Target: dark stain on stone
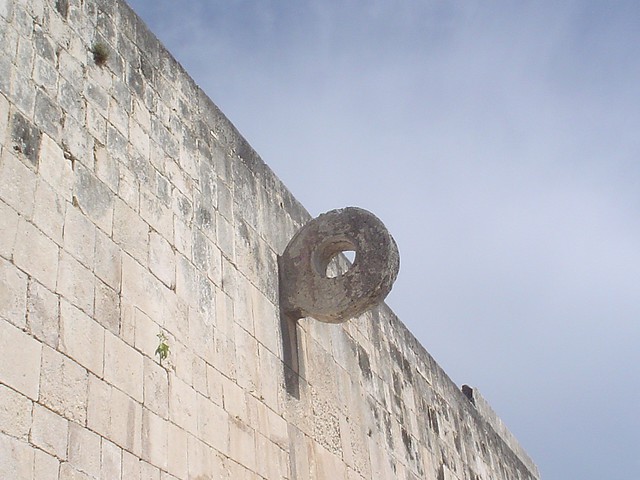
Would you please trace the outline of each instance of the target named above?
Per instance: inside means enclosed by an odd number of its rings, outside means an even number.
[[[439,435],[439,427],[437,415],[436,411],[432,407],[428,407],[427,411],[429,422],[429,424],[431,428],[435,433]]]
[[[13,149],[26,157],[34,167],[38,167],[38,160],[42,133],[37,128],[18,112],[15,112],[13,116],[11,137],[14,145]]]
[[[410,459],[415,461],[415,458],[413,450],[413,444],[411,436],[407,431],[405,428],[401,428],[401,434],[402,440]]]
[[[68,15],[69,4],[68,0],[56,0],[55,8],[62,17],[66,19]]]
[[[370,366],[370,361],[368,355],[362,346],[357,345],[358,358],[358,363],[361,371],[363,375],[366,379],[371,380],[372,378],[372,374]]]

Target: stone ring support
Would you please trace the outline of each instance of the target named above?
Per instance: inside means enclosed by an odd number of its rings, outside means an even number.
[[[279,262],[280,292],[280,302],[283,313],[294,319],[310,316],[320,321],[330,323],[340,323],[357,316],[383,301],[391,289],[399,271],[399,256],[396,244],[384,225],[375,215],[361,208],[349,207],[322,214],[302,227],[288,244]],[[333,257],[346,250],[355,250],[355,260],[347,272],[330,279],[326,272],[327,266]]]
[[[299,230],[290,241],[283,254],[278,260],[281,322],[285,387],[290,395],[299,398],[300,365],[298,351],[297,320],[308,316],[323,322],[340,323],[357,316],[383,301],[391,289],[399,270],[399,256],[396,244],[384,225],[374,214],[360,208],[349,207],[324,213],[312,220]],[[355,260],[346,272],[331,278],[327,274],[327,267],[332,258],[343,251],[355,251]]]

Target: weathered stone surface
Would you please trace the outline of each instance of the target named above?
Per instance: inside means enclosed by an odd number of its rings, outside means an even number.
[[[9,150],[5,147],[0,158],[0,198],[20,214],[27,218],[31,218],[33,211],[36,186],[36,175]]]
[[[359,208],[352,207],[325,213],[307,224],[293,237],[280,259],[280,298],[281,306],[286,314],[296,318],[308,316],[330,323],[338,323],[357,316],[383,300],[390,291],[399,269],[399,256],[395,242],[382,223],[372,214]],[[333,278],[327,276],[327,267],[332,258],[342,251],[356,251],[355,261],[346,272]]]
[[[19,225],[16,240],[16,245],[14,251],[14,260],[17,265],[51,290],[55,289],[56,283],[56,277],[58,273],[58,246],[49,238],[27,221],[21,221]]]
[[[0,319],[4,319],[21,328],[26,327],[26,320],[25,316],[27,295],[27,276],[13,265],[0,257]]]
[[[26,479],[31,478],[33,470],[35,449],[27,443],[0,433],[0,478],[13,479]]]
[[[41,344],[28,335],[6,321],[0,319],[0,378],[2,382],[33,400],[37,400],[39,389],[39,379],[41,352]]]
[[[168,53],[122,0],[33,0],[0,2],[0,414],[0,478],[43,480],[353,479],[538,480],[537,468],[486,407],[465,397],[384,304],[356,314],[380,302],[392,284],[398,259],[393,241],[375,217],[356,208],[329,213],[314,221],[221,112]],[[322,321],[297,317],[295,346],[301,362],[296,375],[290,370],[280,324],[281,309],[290,316],[313,315]],[[96,41],[106,42],[111,56],[103,66],[96,65],[90,50]],[[166,333],[170,356],[160,364],[156,353],[159,332]],[[278,254],[282,251],[295,268],[279,278]],[[339,251],[357,250],[354,265],[349,264]],[[293,378],[297,383],[297,397],[286,388]],[[300,304],[292,300],[310,295],[313,301]]]
[[[101,438],[94,433],[82,427],[72,421],[69,426],[68,462],[77,470],[91,476],[91,478],[96,478],[100,475],[101,465]]]
[[[26,397],[3,385],[0,385],[0,431],[6,434],[23,440],[27,440],[31,426],[32,418],[32,402]]]
[[[56,292],[62,295],[68,301],[88,314],[93,314],[94,290],[94,277],[89,269],[80,263],[70,255],[64,252],[61,255],[58,273]]]
[[[102,376],[103,370],[104,334],[104,328],[83,312],[66,301],[61,301],[60,326],[60,349],[80,364],[97,375]]]
[[[86,416],[88,375],[87,370],[69,358],[50,348],[44,346],[42,356],[42,368],[40,376],[40,397],[39,402],[66,418],[81,424],[85,424]]]
[[[31,440],[33,444],[61,460],[65,460],[67,453],[67,443],[68,421],[54,412],[35,403],[33,411],[33,421],[31,433]]]
[[[42,135],[39,129],[25,118],[21,113],[15,112],[12,119],[12,126],[11,137],[13,144],[13,149],[29,161],[34,168],[37,168],[39,155],[41,136]]]

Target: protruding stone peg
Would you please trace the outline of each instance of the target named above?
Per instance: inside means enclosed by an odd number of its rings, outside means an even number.
[[[399,271],[399,255],[396,243],[383,224],[375,215],[361,208],[349,207],[328,212],[315,218],[298,231],[289,243],[279,261],[280,293],[281,311],[290,318],[295,319],[309,316],[323,322],[340,323],[357,316],[383,301],[390,291]],[[327,267],[332,258],[344,251],[355,251],[355,258],[349,269],[344,273],[332,278],[327,276]]]

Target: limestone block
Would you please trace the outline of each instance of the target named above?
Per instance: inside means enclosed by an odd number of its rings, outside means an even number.
[[[56,284],[56,276],[58,272],[58,246],[30,223],[22,219],[18,227],[14,254],[14,260],[15,264],[50,289],[54,291]]]
[[[76,175],[76,181],[77,183],[78,168],[79,162],[86,161],[90,164],[91,160],[91,150],[94,138],[90,138],[84,126],[84,122],[80,122],[71,116],[66,116],[62,131],[62,136],[65,140],[64,142],[65,152],[71,157],[80,160],[74,164]]]
[[[14,71],[11,86],[10,93],[16,106],[22,111],[32,116],[35,108],[36,88],[34,84],[30,78],[23,75],[20,64],[15,66],[19,67]],[[30,48],[30,40],[21,38],[22,41],[19,43],[17,56],[19,56],[22,61],[24,58],[25,48],[22,47]]]
[[[207,377],[207,363],[202,358],[195,354],[192,358],[192,385],[195,390],[201,395],[208,396]],[[211,345],[213,345],[213,341],[210,341]]]
[[[8,149],[3,149],[0,161],[0,198],[2,199],[16,211],[27,218],[31,218],[34,206],[34,201],[36,182],[36,176],[30,169],[17,159],[15,155]]]
[[[171,289],[175,288],[175,254],[169,243],[161,236],[155,232],[151,232],[149,242],[149,266],[151,270],[167,287]]]
[[[0,433],[0,478],[7,479],[31,479],[33,474],[34,454],[34,450],[29,444]]]
[[[31,426],[32,418],[32,402],[26,397],[5,386],[0,384],[0,431],[8,435],[27,441]]]
[[[219,458],[211,448],[200,440],[190,435],[187,440],[187,456],[189,459],[189,478],[205,478],[212,473],[215,467],[214,462],[219,459]]]
[[[168,417],[169,398],[168,393],[169,389],[168,376],[167,371],[152,359],[144,358],[144,406],[164,419]]]
[[[3,320],[0,320],[0,378],[2,382],[33,400],[38,400],[41,351],[41,344],[25,333]],[[16,359],[21,359],[17,363]]]
[[[59,245],[62,245],[65,214],[67,207],[67,203],[62,196],[56,193],[50,185],[43,180],[39,178],[37,185],[35,200],[35,206],[33,220],[34,224],[46,235]]]
[[[232,262],[235,261],[234,230],[231,224],[221,213],[217,212],[216,215],[216,227],[217,243],[221,250],[223,255]]]
[[[42,357],[42,368],[40,378],[40,403],[68,419],[84,424],[86,419],[88,376],[87,371],[71,359],[48,347],[44,347]]]
[[[157,197],[143,188],[140,191],[140,214],[142,218],[168,241],[173,242],[173,213],[171,209],[163,204]]]
[[[63,462],[60,466],[60,471],[59,480],[94,480],[90,476],[73,468],[70,463]]]
[[[259,478],[257,475],[238,463],[229,458],[226,463],[228,472],[228,478],[231,479],[240,478],[250,480],[259,480],[260,476]]]
[[[150,140],[149,135],[138,122],[134,120],[130,120],[128,123],[128,134],[130,142],[131,142],[136,150],[145,158],[150,158]],[[125,126],[124,122],[121,122],[121,128]]]
[[[113,97],[109,99],[108,121],[124,136],[130,136],[129,123],[129,114]]]
[[[122,450],[122,479],[133,480],[142,480],[140,466],[140,460],[129,452]]]
[[[121,273],[122,267],[120,250],[116,244],[105,234],[101,231],[97,229],[96,234],[95,252],[94,256],[95,262],[94,270],[96,275],[118,293],[120,291]]]
[[[258,366],[258,345],[255,338],[237,324],[235,329],[236,357],[236,373],[238,385],[248,392],[253,393],[260,392]]]
[[[146,356],[152,359],[159,360],[155,352],[159,343],[158,335],[161,331],[160,326],[144,313],[135,307],[134,316],[135,348],[140,351]]]
[[[133,117],[138,124],[147,132],[150,130],[151,124],[151,120],[150,111],[146,107],[141,99],[137,98],[133,98]]]
[[[109,407],[109,436],[115,443],[137,455],[141,455],[142,408],[140,404],[136,402],[116,388],[111,388],[111,393]]]
[[[215,293],[216,297],[215,304],[216,311],[215,316],[215,325],[216,331],[230,338],[233,338],[235,333],[234,310],[234,303],[231,297],[221,289],[216,289]]]
[[[252,335],[255,333],[253,309],[252,308],[252,299],[255,294],[255,288],[243,275],[236,275],[236,288],[232,296],[234,300],[233,317],[234,321]]]
[[[35,101],[35,111],[34,120],[36,125],[44,132],[54,138],[59,138],[62,115],[62,109],[46,94],[42,90],[38,89]]]
[[[140,464],[141,478],[151,480],[160,480],[161,471],[156,467],[144,461],[141,461]]]
[[[105,354],[104,363],[104,379],[118,388],[139,402],[143,401],[143,358],[141,354],[118,337],[109,332],[106,332],[104,350]]]
[[[235,353],[235,346],[233,340],[230,339],[223,335],[215,335],[214,340],[215,356],[213,366],[219,371],[228,377],[234,379],[236,378]]]
[[[93,81],[86,81],[84,89],[84,94],[87,100],[88,105],[90,105],[95,108],[106,118],[108,117],[108,107],[109,97],[100,86]]]
[[[98,280],[95,285],[95,297],[94,301],[95,319],[108,330],[115,334],[119,334],[120,318],[120,298],[116,291]]]
[[[4,92],[9,92],[11,88],[11,82],[12,70],[15,70],[15,66],[10,62],[15,53],[15,49],[17,34],[13,28],[4,28],[4,31],[0,33],[0,40],[3,40],[8,47],[13,51],[8,51],[6,56],[0,57],[0,89]],[[0,137],[4,140],[4,128]],[[7,110],[8,112],[8,105]]]
[[[224,455],[229,455],[229,430],[230,418],[226,411],[203,396],[198,395],[197,400],[197,405],[198,437]]]
[[[254,290],[251,298],[252,312],[254,318],[255,338],[276,355],[280,355],[281,350],[280,327],[280,320],[278,308],[260,292],[256,290]]]
[[[109,154],[107,150],[103,145],[96,143],[94,146],[94,160],[95,164],[94,167],[97,178],[103,182],[114,192],[118,192],[119,182],[119,163],[113,158]]]
[[[147,409],[143,409],[142,422],[142,458],[148,462],[159,468],[166,469],[168,452],[167,447],[168,438],[167,425],[168,422]]]
[[[67,450],[67,443],[68,421],[62,417],[48,409],[37,404],[34,404],[33,415],[33,422],[31,432],[31,443],[38,447],[62,460],[66,460]]]
[[[176,260],[176,293],[181,300],[185,301],[189,306],[197,306],[197,299],[196,272],[194,265],[188,259],[181,255],[177,255]]]
[[[256,456],[255,433],[253,429],[237,418],[231,418],[229,425],[229,456],[234,460],[250,470],[255,471],[256,467]]]
[[[175,375],[170,376],[169,391],[169,419],[193,435],[197,435],[197,392]]]
[[[189,308],[188,320],[189,336],[186,342],[194,354],[212,363],[214,356],[214,329],[212,323],[213,319],[201,313],[198,309]],[[202,373],[206,376],[206,373],[203,369]],[[194,385],[198,380],[194,379]]]
[[[41,136],[42,134],[39,128],[34,125],[18,111],[14,111],[11,120],[11,144],[14,151],[18,153],[18,157],[25,162],[27,166],[36,170],[38,166],[38,154],[40,147]],[[44,94],[39,90],[37,94],[36,107],[40,106],[46,109],[45,105],[38,105],[38,101]],[[36,117],[42,112],[36,111]]]
[[[71,161],[66,159],[62,149],[49,135],[43,134],[41,142],[41,146],[39,154],[39,173],[42,179],[49,183],[56,192],[63,198],[71,203],[74,179]]]
[[[93,266],[93,260],[95,249],[95,245],[96,229],[92,222],[77,208],[68,208],[66,212],[64,227],[64,249],[73,256],[85,266],[89,268]]]
[[[5,319],[20,328],[26,328],[26,320],[25,316],[27,295],[27,275],[22,272],[13,265],[0,257],[0,319]]]
[[[80,364],[97,375],[102,376],[103,370],[103,358],[105,329],[84,313],[66,301],[61,301],[60,329],[60,349]]]
[[[60,76],[57,79],[58,83],[57,88],[57,98],[58,102],[67,116],[73,117],[77,121],[84,121],[86,114],[85,109],[86,111],[84,100],[81,95],[72,83]]]
[[[279,394],[284,381],[282,363],[281,359],[275,356],[272,352],[261,345],[259,345],[258,355],[259,359],[258,363],[260,383],[260,394],[264,403],[274,410],[278,411],[279,401]]]
[[[174,218],[174,245],[177,251],[184,256],[189,257],[191,256],[192,246],[192,236],[190,227],[186,223],[179,219],[177,215]]]
[[[0,218],[2,218],[3,226],[0,230],[0,255],[8,259],[11,258],[15,242],[19,220],[19,216],[13,209],[3,202],[0,201]]]
[[[86,111],[85,122],[88,133],[92,135],[97,141],[104,145],[107,140],[107,123],[106,119],[101,111],[92,105],[86,105]]]
[[[222,378],[222,374],[208,363],[206,366],[207,382],[207,397],[214,403],[219,406],[223,406],[223,397]]]
[[[39,449],[35,450],[35,454],[33,470],[33,478],[39,480],[58,480],[58,476],[60,461],[53,456]]]
[[[5,145],[5,135],[9,120],[9,115],[10,105],[8,100],[4,95],[0,95],[0,144]],[[7,67],[0,61],[0,90],[4,91],[8,91],[8,87],[6,90],[2,88],[2,82],[1,77],[6,73],[2,71]]]
[[[91,476],[92,478],[96,478],[100,475],[101,465],[101,440],[100,436],[81,426],[71,421],[69,429],[68,462],[77,470]]]
[[[227,183],[220,177],[218,177],[218,183],[217,187],[218,195],[218,210],[225,219],[232,224],[234,217],[234,206],[233,198],[232,187]]]
[[[172,474],[179,478],[187,478],[188,466],[188,458],[187,460],[188,446],[187,433],[181,428],[172,423],[168,423],[168,441],[167,446],[168,450],[167,465],[167,470]]]
[[[122,471],[122,457],[123,453],[120,448],[103,437],[101,447],[101,469],[100,480],[120,480]]]
[[[179,316],[178,307],[178,300],[176,294],[168,288],[146,269],[130,257],[124,254],[122,266],[122,297],[127,303],[135,306],[149,316],[152,320],[162,326],[168,318],[176,318]]]
[[[149,232],[149,226],[142,218],[122,201],[116,200],[114,213],[113,234],[114,241],[145,266],[147,262],[147,251]]]
[[[103,436],[115,440],[110,436],[111,426],[111,419],[110,415],[111,405],[111,392],[112,388],[109,384],[91,374],[89,377],[87,415],[87,427]]]
[[[62,295],[65,299],[85,312],[89,314],[93,314],[94,290],[94,286],[95,278],[91,271],[65,252],[61,253],[56,292]]]
[[[270,439],[281,449],[285,450],[289,448],[289,437],[287,421],[281,416],[270,409],[267,409],[267,419],[269,427],[268,431]]]
[[[107,233],[111,233],[114,220],[114,196],[112,191],[89,170],[80,164],[75,165],[75,176],[74,193],[80,208],[94,224]]]
[[[281,479],[288,478],[288,455],[280,448],[266,437],[256,433],[256,472],[262,477],[270,479]]]

